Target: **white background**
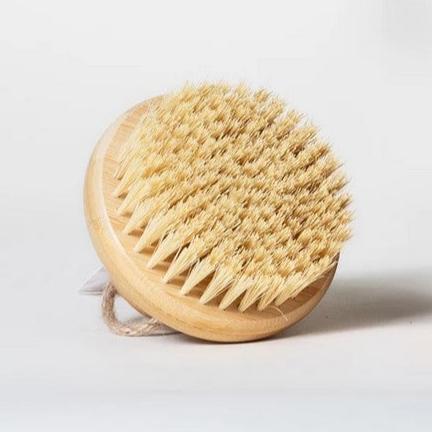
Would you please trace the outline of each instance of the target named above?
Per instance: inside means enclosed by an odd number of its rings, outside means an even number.
[[[432,2],[428,1],[195,1],[139,1],[36,1],[2,1],[0,7],[0,290],[0,430],[52,431],[212,430],[432,431],[432,208],[431,197],[432,175]],[[92,149],[105,127],[127,108],[144,99],[176,88],[186,81],[219,80],[267,87],[310,116],[333,145],[350,176],[356,216],[353,239],[344,251],[333,287],[309,317],[274,340],[238,345],[217,345],[196,341],[181,335],[149,338],[120,338],[109,333],[100,320],[99,299],[79,296],[76,291],[98,263],[85,228],[82,207],[83,175]]]

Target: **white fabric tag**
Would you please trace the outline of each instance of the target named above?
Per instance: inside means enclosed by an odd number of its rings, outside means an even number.
[[[106,285],[109,281],[109,276],[107,272],[103,266],[98,269],[87,279],[79,290],[80,294],[91,295],[101,295]]]

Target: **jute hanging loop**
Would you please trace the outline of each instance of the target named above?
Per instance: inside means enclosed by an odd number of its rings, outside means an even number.
[[[145,316],[137,320],[133,320],[122,323],[118,319],[115,312],[115,301],[118,294],[114,286],[111,282],[108,282],[105,287],[102,294],[102,312],[103,320],[111,331],[116,334],[122,336],[138,337],[139,336],[147,336],[164,335],[176,333],[176,331],[166,326],[159,321],[153,318]]]

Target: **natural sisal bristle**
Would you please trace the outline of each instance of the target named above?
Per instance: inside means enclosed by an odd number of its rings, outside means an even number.
[[[346,181],[329,146],[318,138],[316,127],[303,122],[299,113],[287,110],[284,103],[262,90],[254,92],[243,86],[234,87],[206,84],[198,87],[188,86],[177,93],[165,97],[142,118],[122,151],[116,175],[118,183],[114,193],[123,199],[118,211],[129,218],[123,230],[127,233],[142,231],[135,245],[135,252],[154,245],[154,252],[147,265],[151,268],[171,257],[168,269],[162,278],[166,282],[185,272],[186,278],[180,292],[186,295],[205,279],[209,280],[200,297],[200,302],[207,303],[217,297],[220,308],[225,309],[239,298],[239,310],[244,311],[254,304],[260,311],[271,304],[279,305],[296,295],[326,272],[334,263],[335,258],[350,235],[349,224],[352,218],[348,206],[351,198],[343,191]]]

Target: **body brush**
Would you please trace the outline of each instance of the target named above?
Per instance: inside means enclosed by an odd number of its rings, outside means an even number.
[[[303,318],[319,301],[331,283],[342,246],[350,236],[350,196],[344,192],[346,179],[328,144],[319,138],[316,128],[266,90],[253,91],[244,86],[233,87],[222,84],[205,84],[198,86],[186,86],[180,91],[139,104],[122,116],[102,137],[93,153],[87,172],[85,187],[85,208],[88,227],[95,247],[118,293],[138,310],[183,333],[212,341],[243,341],[263,338],[276,333]]]

